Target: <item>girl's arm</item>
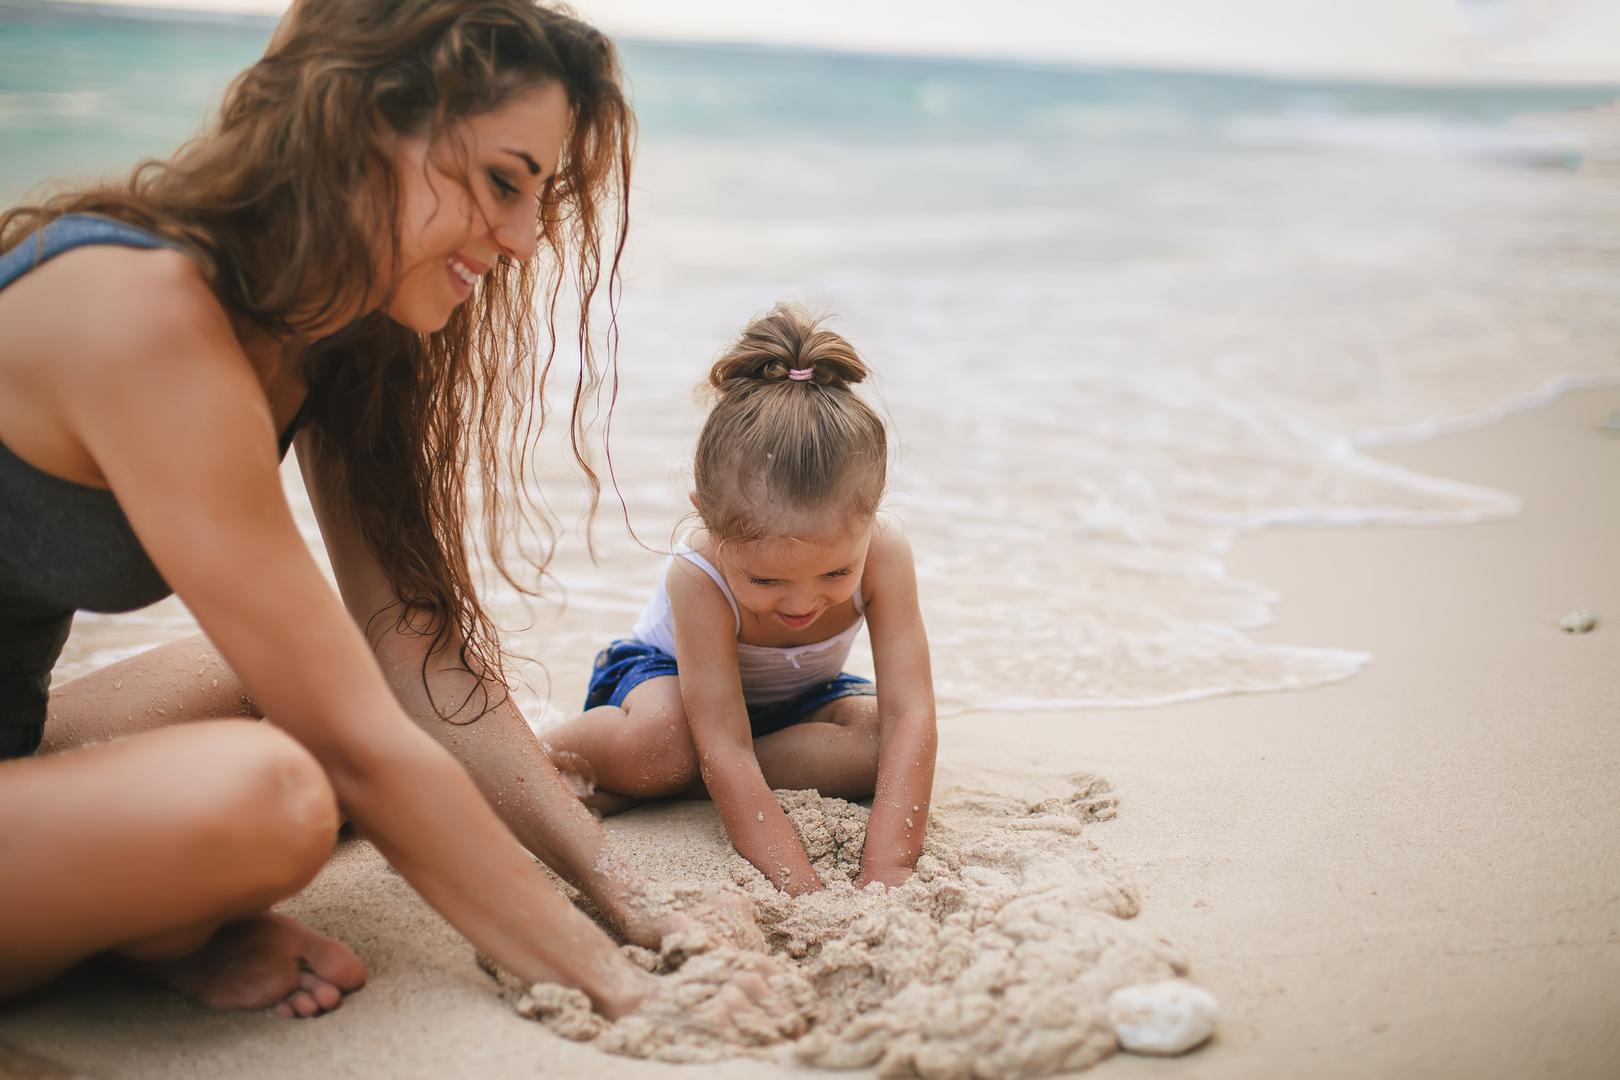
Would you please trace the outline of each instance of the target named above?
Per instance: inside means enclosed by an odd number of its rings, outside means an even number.
[[[755,755],[738,669],[735,615],[716,585],[703,573],[683,559],[675,559],[665,579],[674,615],[681,696],[706,786],[735,848],[777,887],[793,896],[816,890],[823,886],[790,822],[772,794]]]
[[[922,850],[933,783],[937,742],[935,707],[927,639],[919,606],[913,555],[908,540],[894,528],[881,522],[875,528],[862,586],[869,590],[866,616],[874,656],[880,724],[878,772],[858,885],[876,881],[895,886],[908,879]]]
[[[188,261],[170,253],[109,254],[75,291],[99,297],[98,319],[76,332],[63,325],[63,354],[80,358],[48,396],[116,494],[140,542],[270,719],[301,742],[321,763],[345,812],[413,886],[474,944],[523,979],[555,981],[581,988],[610,1016],[628,1012],[651,990],[652,980],[622,957],[605,934],[549,886],[453,758],[405,716],[361,636],[304,546],[282,492],[275,449],[276,434],[265,395],[222,310]]]
[[[318,440],[305,431],[297,439],[298,459],[344,604],[368,640],[385,679],[407,714],[461,763],[491,806],[521,843],[565,879],[579,887],[636,943],[656,948],[669,920],[642,903],[641,881],[625,880],[602,855],[608,839],[601,825],[562,779],[501,681],[479,677],[459,663],[459,641],[453,638],[434,656],[427,655],[431,638],[398,621],[394,589],[351,513],[337,470],[326,466]],[[447,706],[457,707],[447,715],[440,712]]]

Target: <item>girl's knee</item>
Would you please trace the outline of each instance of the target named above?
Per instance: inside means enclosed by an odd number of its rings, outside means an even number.
[[[627,742],[622,751],[632,759],[640,762],[637,772],[643,784],[642,790],[626,793],[646,797],[674,794],[690,786],[699,776],[698,755],[683,714],[662,711],[641,723],[626,725]]]
[[[835,703],[833,711],[833,721],[851,732],[874,740],[878,738],[880,726],[877,697],[871,694],[848,695]]]

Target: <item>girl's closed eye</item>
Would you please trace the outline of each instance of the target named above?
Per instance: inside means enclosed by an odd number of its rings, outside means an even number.
[[[851,573],[850,569],[846,567],[826,573],[822,576],[829,578],[838,578],[847,576]]]
[[[761,578],[750,576],[749,580],[751,584],[762,587],[772,585],[777,583],[776,579]]]

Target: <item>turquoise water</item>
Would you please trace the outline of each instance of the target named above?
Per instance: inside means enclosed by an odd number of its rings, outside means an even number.
[[[871,392],[894,422],[897,457],[889,503],[915,544],[940,700],[946,710],[1130,705],[1316,684],[1352,675],[1368,658],[1320,642],[1296,648],[1254,642],[1247,631],[1269,620],[1273,596],[1224,572],[1224,553],[1240,532],[1270,523],[1469,522],[1516,513],[1521,493],[1487,491],[1385,468],[1362,447],[1489,418],[1567,383],[1620,377],[1620,155],[1579,112],[1620,96],[1614,89],[1459,89],[1371,86],[625,42],[622,49],[641,125],[621,312],[623,382],[613,421],[615,476],[640,536],[660,543],[687,508],[686,462],[701,413],[690,390],[748,316],[787,296],[827,309],[878,370]],[[71,14],[0,1],[0,199],[50,178],[122,173],[143,156],[164,154],[197,129],[230,77],[262,50],[272,24]],[[597,647],[630,628],[660,568],[608,510],[598,527],[599,565],[569,533],[556,558],[555,604],[530,612],[498,587],[490,594],[520,650],[544,659],[554,692],[529,699],[533,718],[573,707]],[[193,629],[182,605],[168,601],[136,616],[80,619],[61,678]],[[546,497],[569,522],[579,486],[556,447],[538,462]]]
[[[1240,117],[1422,118],[1474,134],[1522,113],[1598,103],[1616,97],[1613,89],[1440,89],[1027,66],[953,60],[863,56],[771,49],[626,42],[622,50],[647,140],[726,138],[747,141],[835,137],[846,145],[1026,139],[1219,138],[1225,125]],[[197,129],[232,76],[260,54],[273,26],[272,20],[117,14],[0,0],[0,196],[11,197],[48,178],[119,172],[144,156],[165,154]]]

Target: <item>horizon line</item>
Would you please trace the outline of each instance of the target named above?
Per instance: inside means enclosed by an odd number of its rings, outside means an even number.
[[[610,34],[611,38],[628,44],[913,61],[939,61],[1068,72],[1109,72],[1418,90],[1595,90],[1620,92],[1620,66],[1611,71],[1509,67],[1491,72],[1426,74],[1414,71],[1359,71],[1351,68],[1293,69],[1281,66],[1203,64],[1109,57],[1069,58],[996,52],[908,51],[848,44],[644,35],[631,32]],[[225,10],[142,0],[0,0],[0,13],[11,11],[33,14],[63,13],[73,17],[101,17],[202,24],[273,27],[283,15],[266,10]]]

